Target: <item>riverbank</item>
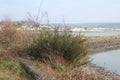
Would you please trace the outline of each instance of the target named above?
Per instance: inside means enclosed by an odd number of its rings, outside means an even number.
[[[95,64],[92,64],[88,65],[88,66],[83,68],[84,70],[87,74],[91,74],[95,76],[97,78],[101,78],[103,80],[120,80],[120,75],[114,72],[109,71],[102,67],[96,66]],[[97,79],[96,78],[96,80],[97,80]]]
[[[120,80],[120,75],[118,75],[118,74],[107,70],[101,67],[97,66],[94,64],[86,65],[84,66],[71,68],[70,66],[68,67],[63,67],[63,65],[58,65],[57,67],[53,67],[49,65],[41,63],[42,62],[36,61],[31,61],[30,63],[38,69],[38,71],[40,71],[47,75],[47,76],[53,80]],[[120,36],[107,36],[109,37],[105,36],[107,37],[87,37],[88,39],[87,43],[88,47],[91,51],[91,53],[96,53],[112,50],[116,49],[120,49],[120,48],[116,46],[119,46]]]
[[[120,49],[120,36],[118,35],[116,36],[97,36],[91,37],[87,37],[88,41],[87,39],[87,44],[88,50],[89,48],[92,54],[95,53],[103,52],[113,50]]]
[[[114,50],[116,50],[120,49],[120,42],[119,44],[120,40],[120,36],[104,36],[106,37],[102,36],[98,36],[100,37],[97,36],[95,37],[86,37],[88,38],[87,45],[88,49],[90,49],[91,53],[92,54],[96,54],[102,52]],[[120,75],[117,74],[117,73],[109,71],[102,67],[96,66],[96,65],[91,63],[89,66],[85,67],[85,71],[88,73],[92,74],[99,77],[100,76],[104,78],[103,80],[120,80]]]
[[[1,53],[2,51],[1,59],[3,56],[10,56],[12,60],[13,59],[17,59],[15,61],[19,59],[20,57],[28,60],[28,62],[35,67],[38,71],[35,70],[37,72],[39,71],[45,74],[49,78],[53,80],[102,80],[100,79],[105,80],[104,77],[101,76],[100,77],[98,73],[96,77],[96,72],[96,70],[91,67],[87,68],[89,66],[84,66],[82,65],[86,65],[90,62],[89,59],[89,51],[85,48],[86,40],[84,36],[80,35],[76,36],[76,37],[70,34],[67,34],[67,32],[62,33],[64,34],[58,34],[60,33],[56,30],[52,33],[48,31],[45,29],[42,30],[40,34],[36,35],[37,34],[30,34],[29,32],[23,31],[18,32],[11,27],[10,29],[4,28],[6,29],[5,31],[1,31]],[[88,49],[91,49],[91,51],[105,47],[110,47],[108,46],[111,42],[111,46],[118,44],[119,43],[113,43],[114,41],[112,43],[111,39],[102,37],[85,37],[88,39],[87,43],[88,47]],[[91,68],[94,70],[95,74],[92,74]],[[27,66],[30,64],[24,67],[27,67],[33,70],[35,69]],[[116,37],[113,39],[117,40],[114,42],[117,42],[118,37],[117,39]],[[107,45],[106,43],[104,40],[108,41],[107,42]],[[109,76],[112,77],[112,76],[113,75]],[[14,33],[15,35],[12,34]]]
[[[41,72],[46,75],[51,79],[49,80],[120,80],[120,75],[117,74],[113,72],[108,71],[101,67],[99,67],[94,64],[86,65],[78,67],[74,67],[74,68],[71,66],[66,67],[64,71],[62,68],[63,67],[59,65],[59,67],[54,68],[49,65],[41,63],[41,62],[34,60],[35,61],[31,60],[26,61],[29,63],[27,64],[31,64],[34,68],[35,67],[38,72]]]

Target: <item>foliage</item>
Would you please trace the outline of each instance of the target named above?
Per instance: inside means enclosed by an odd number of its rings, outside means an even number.
[[[82,35],[80,34],[76,36],[74,36],[73,37],[72,32],[71,32],[67,29],[66,28],[64,32],[58,32],[59,28],[55,28],[53,32],[49,31],[49,29],[47,29],[43,28],[39,33],[39,36],[35,43],[28,48],[28,52],[27,52],[29,55],[34,57],[34,59],[38,59],[42,61],[47,60],[48,62],[49,60],[51,64],[52,63],[56,62],[57,58],[56,60],[55,55],[57,55],[63,57],[63,59],[64,59],[70,62],[80,62],[80,64],[84,64],[84,63],[88,62],[88,50],[86,48],[85,41],[86,41]]]
[[[14,54],[22,53],[21,51],[25,50],[26,47],[30,45],[32,41],[31,40],[31,36],[30,38],[28,37],[32,35],[27,33],[29,32],[21,31],[22,30],[17,30],[17,28],[12,22],[7,20],[8,21],[3,21],[3,24],[1,28],[0,29],[0,73],[1,77],[0,75],[0,80],[34,80],[34,78],[30,75],[28,75],[24,69],[22,67],[16,59],[15,61],[15,57],[18,57]],[[14,61],[12,58],[14,55]]]
[[[34,37],[31,33],[31,32],[26,31],[22,30],[17,30],[17,27],[16,26],[12,24],[13,23],[9,21],[8,23],[8,21],[4,21],[3,27],[1,27],[0,32],[0,51],[4,49],[4,51],[7,51],[7,53],[13,53],[11,54],[15,53],[13,54],[18,53],[16,54],[20,53],[24,52],[24,51],[28,46],[32,44],[33,40],[36,36],[34,34]]]
[[[0,61],[0,79],[3,80],[34,80],[30,74],[29,76],[19,63],[18,61],[17,63],[17,61],[7,57],[5,58],[1,58]]]
[[[82,35],[80,34],[76,36],[74,36],[73,37],[72,32],[71,33],[67,27],[63,32],[59,32],[59,28],[58,27],[51,31],[49,29],[43,28],[43,29],[39,31],[41,32],[35,31],[36,32],[32,31],[33,32],[29,31],[17,30],[17,29],[10,21],[6,21],[5,23],[4,21],[4,27],[1,28],[0,33],[0,44],[2,48],[4,48],[7,53],[22,53],[21,55],[25,55],[23,53],[28,53],[28,54],[36,59],[38,59],[45,62],[46,60],[49,63],[57,63],[56,55],[57,56],[59,56],[66,61],[73,62],[80,62],[78,63],[83,64],[87,62],[88,60],[88,50],[86,48],[85,41],[86,41]],[[28,52],[25,52],[26,51]]]
[[[65,73],[66,69],[65,66],[61,65],[56,65],[53,67],[59,71],[64,71]]]
[[[0,44],[3,45],[5,46],[3,47],[7,47],[13,42],[17,39],[17,32],[15,31],[17,31],[15,27],[7,26],[9,27],[3,27],[0,31]]]

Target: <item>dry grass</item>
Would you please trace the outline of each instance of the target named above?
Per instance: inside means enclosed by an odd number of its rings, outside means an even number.
[[[35,61],[31,60],[28,60],[28,62],[32,64],[32,65],[36,67],[36,69],[37,69],[42,72],[46,75],[53,80],[120,80],[114,77],[116,76],[109,75],[102,69],[98,67],[91,67],[87,65],[75,67],[74,65],[65,66],[65,70],[66,68],[65,72],[64,70],[59,71],[61,70],[55,68],[50,65],[39,62],[41,61],[33,60]]]
[[[22,68],[19,64],[19,63],[13,60],[11,60],[14,58],[22,56],[22,58],[28,56],[28,53],[31,57],[32,55],[32,59],[30,58],[27,60],[31,63],[39,70],[43,72],[49,77],[54,80],[106,80],[104,77],[96,75],[97,74],[91,73],[90,73],[80,66],[81,65],[86,64],[84,63],[89,62],[88,53],[88,52],[85,45],[85,39],[83,36],[79,35],[75,37],[68,33],[64,32],[64,34],[59,34],[56,29],[53,33],[46,31],[46,29],[43,29],[40,33],[39,35],[34,34],[30,32],[20,30],[19,32],[8,20],[6,23],[5,21],[5,27],[2,28],[2,30],[0,30],[0,57],[8,57],[13,56],[11,57],[13,58],[9,60],[1,62],[1,64],[0,64],[2,67],[0,70],[0,79],[7,80],[29,80],[24,76],[21,77],[21,73],[25,71],[22,71],[21,68]],[[98,41],[96,42],[103,41],[103,39],[105,44],[106,40],[108,43],[110,39],[118,40],[120,37],[120,36],[112,36],[110,37],[88,37],[89,42],[93,42]],[[42,59],[47,64],[42,63],[40,59]],[[14,67],[16,70],[16,64],[17,66],[17,72],[14,72]],[[71,65],[67,62],[74,62],[74,64],[71,64]],[[31,60],[34,59],[34,61]],[[5,69],[9,68],[8,69],[8,70]],[[2,71],[3,69],[4,71],[4,72]],[[12,69],[11,67],[12,64]],[[7,64],[7,68],[6,66]],[[78,66],[79,64],[79,68]],[[32,76],[31,79],[32,80]]]
[[[22,67],[17,60],[17,56],[20,55],[21,52],[28,46],[29,46],[30,43],[27,41],[30,41],[26,39],[28,39],[28,35],[24,32],[16,30],[18,29],[11,23],[13,22],[8,21],[4,21],[4,28],[3,26],[0,30],[0,80],[33,80],[32,77],[28,75]],[[22,35],[26,34],[25,35],[25,36]]]

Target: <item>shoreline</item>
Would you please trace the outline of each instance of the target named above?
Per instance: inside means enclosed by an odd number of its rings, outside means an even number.
[[[48,65],[44,64],[40,64],[42,65],[38,66],[39,63],[36,61],[31,62],[32,61],[30,61],[33,66],[35,66],[37,70],[44,73],[44,74],[48,76],[48,78],[52,78],[51,79],[55,77],[58,77],[63,80],[67,80],[62,78],[65,77],[63,78],[67,78],[65,76],[70,77],[70,74],[73,75],[77,73],[79,74],[75,76],[78,76],[76,77],[83,76],[84,76],[83,80],[84,78],[87,80],[99,80],[97,79],[102,80],[120,80],[120,75],[117,74],[117,73],[107,70],[103,67],[101,67],[91,63],[92,64],[81,66],[82,67],[77,67],[71,71],[70,72],[69,74],[69,69],[67,75],[65,72],[61,72],[65,74],[64,75],[63,77],[59,72],[60,71],[57,71],[53,69]],[[117,43],[120,41],[120,36],[111,36],[109,37],[98,37],[100,38],[96,37],[92,37],[92,40],[90,37],[88,42],[87,42],[89,46],[87,47],[93,49],[96,54],[97,54],[97,53],[102,51],[103,53],[107,48],[108,50],[106,51],[110,51],[111,49],[112,48],[113,50],[118,47],[115,46],[120,44]],[[93,54],[94,53],[90,54],[93,55]],[[86,79],[87,76],[88,79]],[[110,45],[112,46],[111,48]],[[111,43],[112,42],[114,43]]]
[[[103,52],[114,50],[116,50],[120,49],[120,36],[118,35],[114,36],[106,36],[100,37],[102,36],[96,37],[97,36],[91,37],[87,37],[87,40],[88,38],[86,45],[87,43],[87,48],[91,51],[91,55],[92,54]]]
[[[86,28],[88,27],[82,28],[83,27],[79,28],[71,28],[70,30],[74,32],[104,32],[108,31],[106,32],[115,31],[120,31],[119,27],[118,29],[110,28]]]
[[[120,50],[120,45],[116,45],[118,46],[112,46],[104,48],[97,49],[93,49],[91,50],[91,54],[96,54],[100,53],[105,52],[116,50]]]
[[[109,36],[107,37],[92,37],[92,39],[90,39],[87,43],[88,49],[90,49],[91,53],[90,51],[90,55],[93,55],[108,51],[117,50],[119,50],[120,48],[120,42],[119,44],[120,40],[120,36]],[[91,64],[87,66],[88,72],[92,73],[93,75],[93,71],[96,76],[99,75],[103,76],[104,78],[108,78],[108,80],[110,79],[111,80],[120,80],[120,74],[119,74],[115,72],[109,71],[111,70],[106,70],[106,68],[98,66],[95,64],[91,63]]]
[[[65,28],[66,27],[61,26],[62,27],[58,26],[58,31],[61,32],[65,31],[66,28],[69,29],[70,31],[75,32],[105,32],[116,31],[120,31],[120,28],[101,28],[99,27],[100,28],[95,27],[97,28],[93,27],[94,28],[90,27],[73,27],[65,26],[67,27]],[[50,29],[48,30],[53,31],[55,27],[56,26],[51,26],[45,25],[47,26],[44,25],[42,26],[40,26],[37,28],[30,27],[26,26],[22,26],[22,28],[17,28],[17,30],[23,30],[21,29],[26,30],[30,31],[29,30],[31,31],[38,30],[38,31],[42,29],[43,28]]]
[[[120,74],[118,74],[115,72],[113,72],[109,70],[107,70],[103,67],[101,67],[91,63],[91,64],[84,68],[83,68],[87,73],[92,74],[97,77],[102,77],[104,79],[102,80],[107,80],[105,79],[110,80],[120,80]]]

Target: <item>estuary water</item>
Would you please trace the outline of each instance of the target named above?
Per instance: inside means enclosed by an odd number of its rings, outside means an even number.
[[[92,63],[97,65],[98,66],[105,68],[107,70],[111,70],[109,71],[115,72],[119,74],[120,74],[120,50],[114,50],[112,51],[104,52],[97,54],[91,56]]]
[[[120,35],[120,31],[110,31],[106,32],[83,32],[82,34],[85,36],[111,36],[116,35]]]
[[[79,23],[71,24],[73,23],[69,24],[66,24],[66,26],[68,26],[70,28],[101,28],[114,29],[120,29],[120,23]],[[120,35],[120,31],[109,31],[105,32],[83,32],[82,34],[86,36],[109,36],[116,35]],[[62,24],[52,24],[55,25],[64,26]],[[77,33],[79,32],[74,32],[75,35],[79,34]]]

